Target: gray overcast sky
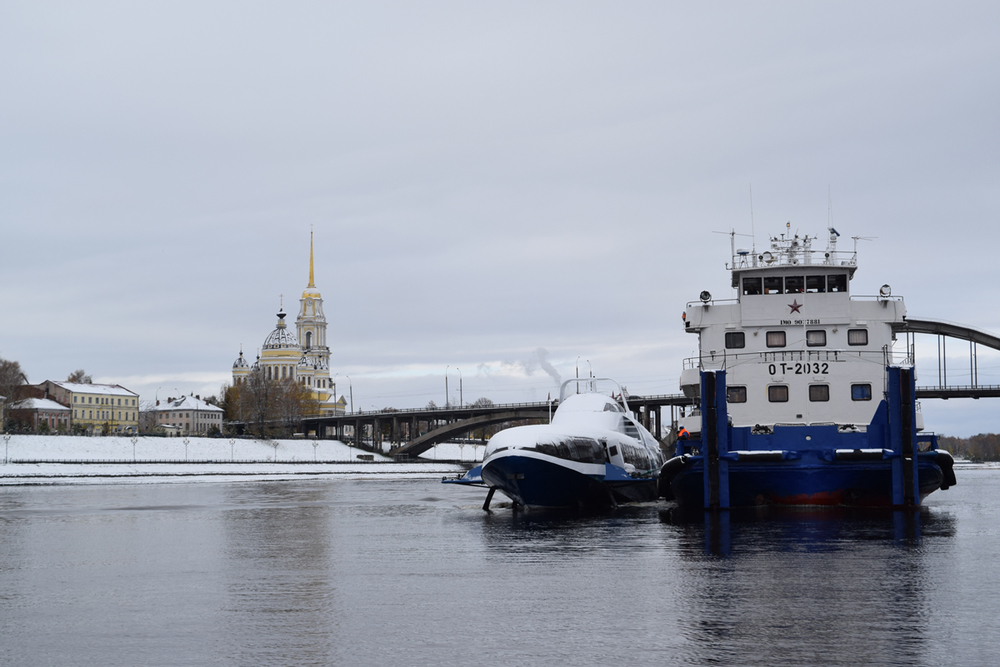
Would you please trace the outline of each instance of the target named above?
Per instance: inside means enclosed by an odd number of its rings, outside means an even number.
[[[461,368],[465,399],[539,400],[556,388],[541,359],[563,378],[588,371],[616,377],[634,393],[676,393],[681,362],[697,345],[681,328],[680,313],[704,289],[727,298],[729,239],[713,231],[750,233],[749,186],[753,184],[756,245],[785,229],[823,235],[832,191],[834,224],[845,236],[864,235],[853,292],[872,295],[885,282],[906,299],[909,313],[1000,331],[1000,282],[996,265],[1000,203],[1000,5],[994,2],[486,3],[98,3],[0,2],[0,304],[0,356],[19,361],[32,382],[63,378],[76,367],[139,392],[145,400],[179,392],[217,393],[242,345],[251,358],[274,324],[281,293],[292,312],[308,278],[309,226],[315,229],[317,286],[323,293],[339,394],[350,374],[356,409],[443,403],[446,365],[455,391]],[[953,436],[1000,430],[993,401],[924,401],[926,426]],[[1000,355],[981,353],[980,381],[1000,384]],[[936,355],[918,362],[919,383],[936,382]],[[949,377],[968,377],[968,361],[957,349]]]

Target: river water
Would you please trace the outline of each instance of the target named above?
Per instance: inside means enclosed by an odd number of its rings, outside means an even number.
[[[732,515],[728,521],[676,516],[665,502],[633,506],[594,516],[480,510],[484,491],[442,485],[435,479],[315,480],[269,482],[0,487],[0,665],[507,665],[607,664],[638,665],[996,665],[1000,660],[1000,529],[1000,469],[961,469],[958,487],[932,495],[918,514],[773,511]]]

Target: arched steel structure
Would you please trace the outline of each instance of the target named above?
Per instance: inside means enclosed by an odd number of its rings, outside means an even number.
[[[541,421],[547,419],[547,414],[535,409],[521,409],[506,412],[481,415],[446,424],[390,451],[390,455],[400,458],[416,457],[436,445],[478,429],[510,421],[531,420]]]
[[[981,345],[991,349],[1000,350],[1000,337],[972,327],[949,322],[924,319],[907,318],[902,322],[893,326],[894,333],[904,333],[907,337],[907,352],[911,359],[915,359],[913,337],[918,333],[938,336],[938,386],[918,386],[916,390],[916,398],[963,398],[1000,397],[1000,385],[980,385],[978,381],[978,361],[977,346]],[[949,386],[947,378],[947,346],[946,341],[950,338],[966,341],[970,344],[969,359],[970,385]]]

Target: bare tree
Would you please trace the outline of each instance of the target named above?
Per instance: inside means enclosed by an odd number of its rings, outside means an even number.
[[[258,368],[251,371],[240,385],[239,398],[240,403],[239,409],[247,423],[253,425],[253,429],[259,436],[264,437],[267,423],[273,419],[273,402],[275,391],[275,383],[266,376],[263,369]]]
[[[0,357],[0,401],[3,402],[5,414],[10,405],[21,398],[20,395],[21,388],[27,383],[27,376],[21,369],[19,362],[6,360]],[[1,429],[4,424],[0,424]]]
[[[158,424],[156,406],[154,401],[146,400],[140,401],[139,410],[138,428],[140,432],[149,433],[156,431]]]
[[[92,384],[92,377],[85,372],[84,369],[78,369],[69,374],[66,381],[71,383],[88,384]]]

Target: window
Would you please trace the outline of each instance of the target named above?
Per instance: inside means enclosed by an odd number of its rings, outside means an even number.
[[[867,329],[850,329],[848,332],[848,344],[853,346],[866,345],[868,344],[868,333]]]
[[[743,279],[743,295],[758,295],[762,293],[762,279],[759,277],[748,277]]]
[[[727,332],[725,335],[725,347],[728,349],[741,349],[745,347],[745,332]]]
[[[747,388],[744,386],[727,386],[727,401],[730,403],[745,403],[747,400]]]
[[[825,330],[806,330],[806,343],[808,347],[817,347],[826,345],[826,334]]]
[[[777,277],[764,277],[763,282],[764,294],[781,294],[783,291],[783,278],[779,276]]]
[[[789,276],[785,278],[785,293],[790,294],[802,293],[804,290],[804,278],[801,276]]]
[[[866,401],[871,400],[872,396],[871,388],[871,384],[851,384],[852,400],[857,401]]]
[[[829,385],[823,384],[809,385],[809,400],[813,402],[822,402],[829,401]]]
[[[817,276],[806,276],[806,293],[822,293],[826,291],[826,275],[819,275]]]
[[[787,385],[772,385],[768,387],[768,400],[771,402],[787,402],[789,394]]]
[[[827,276],[827,292],[847,292],[847,278],[846,274],[836,274]]]
[[[786,335],[784,331],[768,331],[766,334],[766,345],[768,348],[785,347],[786,343]]]

